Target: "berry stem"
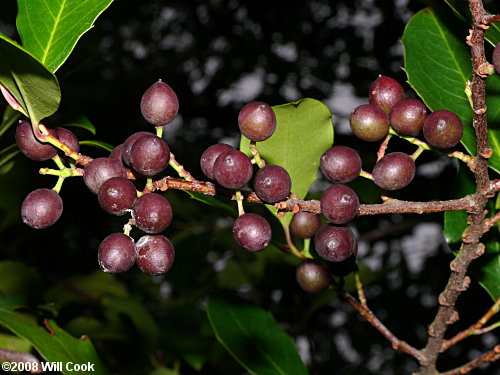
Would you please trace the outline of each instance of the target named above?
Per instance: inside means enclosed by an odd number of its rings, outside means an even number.
[[[62,170],[66,169],[66,167],[63,163],[59,155],[55,155],[52,159],[53,160],[60,170]]]
[[[310,252],[310,246],[311,238],[305,238],[303,242],[303,246],[302,253],[306,258],[312,258],[312,256]]]
[[[156,135],[160,138],[162,138],[163,134],[163,126],[157,126],[155,127],[156,131]]]
[[[359,273],[360,272],[355,272],[354,274],[356,287],[359,299],[361,303],[365,308],[367,307],[367,303],[365,293],[364,295],[363,285],[360,278]]]
[[[301,252],[295,245],[292,240],[288,223],[287,222],[284,217],[279,217],[280,221],[282,225],[285,236],[286,242],[288,247],[292,253],[294,255],[300,259],[307,259],[306,255]]]
[[[59,176],[57,181],[55,185],[52,189],[58,193],[60,193],[61,188],[63,183],[65,179],[65,177]]]
[[[360,177],[367,178],[365,179],[373,180],[373,178],[372,174],[363,170],[361,170],[360,175]]]
[[[85,165],[94,159],[87,156],[81,154],[73,150],[68,146],[57,138],[48,133],[48,129],[41,122],[38,126],[38,129],[34,129],[34,133],[37,138],[42,142],[49,143],[51,144],[65,153],[65,155],[75,160],[79,165]]]
[[[240,190],[236,190],[235,195],[236,200],[238,209],[238,215],[241,216],[245,214],[243,203],[244,198]]]
[[[148,176],[146,184],[146,188],[147,192],[152,192],[154,189],[153,180],[150,176],[149,178]]]
[[[123,227],[123,233],[126,235],[130,235],[130,233],[132,229],[133,220],[131,218]]]
[[[425,152],[425,149],[424,148],[419,146],[417,149],[411,156],[412,159],[415,160],[421,155],[424,150]]]
[[[392,137],[392,135],[393,134],[389,133],[380,145],[379,149],[377,153],[377,161],[381,159],[384,156],[388,146],[389,142]]]
[[[184,180],[189,181],[195,183],[200,182],[194,178],[188,171],[184,169],[183,165],[182,165],[175,159],[175,155],[172,153],[170,153],[170,158],[169,165],[177,172],[180,177],[186,179]]]
[[[255,143],[256,142],[252,142],[249,147],[250,151],[253,156],[253,158],[252,163],[257,165],[259,168],[263,168],[266,164],[264,160],[262,159]]]

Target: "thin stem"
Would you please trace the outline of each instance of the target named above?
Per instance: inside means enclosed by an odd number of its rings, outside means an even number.
[[[153,180],[152,177],[148,177],[146,183],[146,191],[142,193],[151,192],[154,190]]]
[[[378,161],[384,156],[388,146],[389,142],[392,137],[393,133],[389,133],[380,145],[379,149],[377,153],[377,161]]]
[[[285,220],[280,220],[282,224],[283,229],[285,236],[286,243],[292,254],[301,259],[305,259],[306,257],[295,245],[291,237],[289,226]]]
[[[467,363],[466,364],[454,369],[440,374],[441,375],[461,375],[465,374],[478,367],[486,363],[490,362],[494,362],[500,359],[500,345],[497,345],[490,351],[484,354],[478,358]]]
[[[62,170],[66,169],[66,167],[63,163],[59,155],[55,155],[52,159],[60,170]]]
[[[365,293],[364,295],[363,285],[360,278],[359,273],[360,272],[355,272],[354,274],[356,287],[358,295],[358,297],[362,305],[367,308],[367,303]]]
[[[65,155],[75,160],[75,162],[81,165],[85,165],[94,159],[87,156],[81,154],[75,151],[68,146],[57,138],[51,135],[46,127],[41,122],[35,130],[34,129],[35,136],[43,142],[49,143],[51,144],[65,153]],[[35,131],[39,129],[39,132]]]
[[[55,186],[51,189],[58,193],[60,192],[62,185],[65,179],[65,177],[63,177],[59,176]]]
[[[483,329],[482,328],[494,315],[500,311],[500,298],[498,298],[488,311],[474,324],[462,331],[457,334],[452,338],[444,341],[441,348],[441,352],[445,351],[452,346],[456,344],[469,336],[483,334],[492,330],[500,326],[500,322],[496,322],[490,326]]]
[[[157,126],[155,127],[156,133],[156,135],[160,138],[162,138],[163,134],[163,126]]]
[[[360,175],[360,177],[367,178],[365,179],[373,180],[373,178],[372,174],[363,170],[361,170]]]
[[[175,155],[171,152],[170,155],[169,165],[177,172],[179,176],[187,181],[193,182],[194,183],[198,183],[199,181],[194,178],[179,162],[175,159]]]
[[[250,151],[253,157],[253,163],[257,165],[259,168],[263,168],[266,164],[264,160],[262,159],[258,150],[257,147],[253,141],[249,146]]]
[[[306,258],[312,258],[312,256],[310,252],[310,246],[311,238],[305,238],[303,242],[303,246],[302,253]]]
[[[420,362],[424,362],[425,358],[421,352],[404,341],[397,338],[375,315],[367,306],[360,303],[356,299],[343,289],[337,289],[338,296],[347,302],[354,308],[391,343],[394,350],[401,350],[415,358]]]
[[[245,214],[243,203],[244,198],[240,190],[236,190],[235,194],[238,210],[238,215],[241,216]]]

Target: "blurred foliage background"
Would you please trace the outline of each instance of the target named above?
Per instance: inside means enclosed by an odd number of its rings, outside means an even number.
[[[96,255],[98,244],[107,235],[122,228],[123,220],[104,213],[79,179],[68,179],[61,192],[65,207],[61,221],[48,230],[36,231],[24,226],[18,213],[25,194],[38,187],[51,187],[55,180],[37,175],[40,164],[18,157],[13,168],[0,176],[0,287],[1,295],[27,295],[31,304],[75,335],[89,334],[111,373],[147,374],[164,366],[185,374],[244,374],[243,370],[216,342],[203,309],[207,295],[221,290],[240,295],[271,311],[295,340],[311,374],[406,374],[417,369],[415,361],[391,349],[388,341],[331,292],[310,296],[298,288],[294,278],[295,259],[272,248],[260,254],[249,254],[236,247],[231,235],[232,215],[190,199],[181,190],[166,193],[174,208],[174,221],[165,233],[175,243],[177,260],[172,270],[163,277],[149,277],[134,269],[115,277],[99,272]],[[410,96],[414,95],[405,83],[401,37],[406,21],[429,2],[402,0],[378,1],[373,0],[337,1],[150,0],[139,2],[116,1],[97,21],[95,28],[82,38],[67,63],[58,72],[63,98],[61,109],[46,122],[57,127],[76,115],[84,114],[98,128],[96,139],[118,146],[130,133],[150,128],[140,116],[139,103],[143,91],[160,78],[173,87],[180,100],[179,117],[164,131],[174,154],[196,178],[203,178],[197,161],[206,147],[218,141],[238,144],[237,117],[240,108],[249,101],[260,100],[275,105],[310,97],[324,101],[335,116],[335,143],[349,145],[362,154],[364,170],[372,170],[377,146],[359,142],[349,132],[347,117],[354,107],[367,102],[368,88],[379,73],[400,80]],[[360,262],[369,305],[387,326],[401,338],[420,348],[424,343],[426,328],[437,310],[436,297],[447,281],[451,253],[442,236],[442,214],[430,215],[392,215],[359,218],[354,223],[360,239]],[[420,157],[416,180],[396,196],[416,200],[449,199],[457,166],[447,157],[429,153]],[[461,320],[449,330],[455,332],[477,320],[489,306],[492,300],[475,282],[458,302]],[[493,333],[468,340],[448,351],[439,364],[447,369],[457,365],[499,342]],[[16,0],[3,0],[0,16],[0,31],[15,39]],[[353,182],[363,203],[377,202],[378,190],[368,181]],[[327,184],[320,175],[309,196],[316,199]],[[94,157],[106,154],[89,146],[81,151]],[[499,2],[484,1],[488,10],[499,12]],[[489,368],[476,374],[499,375],[499,369]],[[272,222],[277,243],[282,237],[277,222]],[[267,215],[262,207],[249,206],[249,210]],[[1,142],[13,143],[13,129]],[[89,133],[78,130],[81,140],[93,137]],[[407,145],[395,143],[394,147],[406,150]]]

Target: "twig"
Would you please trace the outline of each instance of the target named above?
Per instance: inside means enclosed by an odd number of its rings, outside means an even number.
[[[497,345],[490,351],[484,354],[478,358],[469,362],[466,364],[454,369],[440,374],[441,375],[462,375],[467,373],[483,364],[496,361],[500,359],[500,345]]]
[[[470,86],[474,111],[473,126],[475,131],[477,148],[477,156],[468,165],[474,175],[476,184],[476,193],[472,196],[475,203],[475,209],[469,211],[468,222],[468,227],[463,237],[463,243],[456,257],[450,264],[451,273],[447,285],[439,297],[439,308],[434,320],[428,328],[429,338],[426,345],[422,350],[426,360],[421,364],[419,375],[433,375],[437,373],[436,364],[444,339],[444,335],[449,325],[453,323],[458,319],[454,308],[457,299],[462,292],[468,288],[470,280],[466,275],[469,264],[484,252],[484,245],[479,242],[485,228],[485,207],[488,200],[491,186],[488,174],[488,158],[493,154],[488,143],[488,131],[486,117],[485,88],[485,80],[478,72],[478,68],[487,62],[484,50],[484,28],[480,26],[486,13],[481,0],[469,0],[469,6],[472,14],[473,24],[471,35],[467,39],[471,52],[474,71],[474,76]],[[467,367],[463,367],[462,373],[467,373]]]
[[[401,350],[415,358],[421,363],[424,361],[424,357],[421,352],[404,341],[397,338],[375,315],[367,306],[360,303],[351,295],[343,289],[337,289],[338,296],[347,302],[355,309],[391,343],[394,350]]]
[[[442,353],[452,346],[456,344],[462,340],[470,336],[475,335],[483,334],[497,328],[498,324],[494,324],[486,328],[482,328],[494,315],[500,311],[500,299],[499,297],[489,310],[485,313],[481,319],[477,322],[466,329],[462,331],[457,334],[452,338],[444,341],[441,350]]]

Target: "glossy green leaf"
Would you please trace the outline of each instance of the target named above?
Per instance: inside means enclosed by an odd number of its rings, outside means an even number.
[[[16,121],[20,118],[20,113],[15,110],[9,105],[10,106],[7,106],[2,117],[2,121],[0,124],[0,137],[13,125],[17,122]]]
[[[79,142],[81,144],[79,145],[84,145],[91,146],[97,148],[103,149],[110,152],[115,148],[110,144],[105,142],[94,140],[84,140]]]
[[[30,352],[32,346],[31,346],[30,342],[26,340],[13,335],[9,334],[0,333],[0,348],[10,350],[25,352]]]
[[[185,190],[185,194],[186,193],[193,199],[201,202],[211,206],[220,210],[234,217],[237,217],[237,212],[235,207],[225,203],[214,197],[197,192]]]
[[[83,303],[88,302],[89,298],[93,300],[101,299],[106,296],[113,296],[121,298],[128,298],[128,292],[124,284],[119,281],[115,275],[105,273],[99,270],[87,275],[78,275],[65,280],[65,282],[57,285],[48,290],[44,299],[63,304],[72,303],[70,302]],[[75,293],[76,290],[80,293]]]
[[[82,115],[79,116],[63,124],[62,127],[75,127],[84,129],[90,132],[94,135],[96,135],[96,129],[95,127],[86,116]]]
[[[481,239],[486,247],[485,254],[473,262],[470,268],[473,279],[479,282],[491,296],[495,301],[500,295],[500,236],[498,228],[494,227]],[[462,239],[462,234],[467,226],[467,214],[463,211],[447,211],[444,215],[444,235],[448,243],[457,251]],[[459,168],[456,183],[457,187],[454,195],[457,199],[475,192],[475,186],[473,178],[469,171],[465,168]],[[494,204],[491,200],[487,207],[492,216],[495,212]]]
[[[262,158],[269,164],[280,165],[288,171],[292,181],[292,190],[299,198],[303,199],[316,179],[321,155],[333,144],[334,132],[331,113],[327,106],[318,100],[307,98],[294,102],[272,107],[277,119],[277,126],[275,132],[269,139],[257,143],[257,147]],[[240,150],[250,155],[249,150],[250,140],[242,135],[240,143]],[[292,215],[288,212],[283,220],[290,223]],[[275,215],[277,210],[271,205],[265,205]]]
[[[48,70],[37,60],[24,49],[16,43],[2,34],[0,34],[0,83],[6,87],[6,88],[14,98],[22,107],[34,124],[51,115],[57,110],[61,99],[61,94],[58,82],[55,76]]]
[[[53,320],[46,320],[46,327],[42,327],[37,324],[36,320],[7,308],[3,306],[0,309],[0,324],[18,336],[29,341],[46,361],[67,363],[70,362],[81,364],[88,363],[94,364],[95,373],[100,374],[108,374],[100,360],[91,341],[87,338],[77,339],[60,328]],[[66,371],[63,366],[62,374],[88,374],[88,372],[80,371]]]
[[[83,34],[90,30],[98,16],[111,4],[113,0],[18,0],[18,6],[17,27],[24,47],[29,51],[51,71],[55,72],[66,60]]]
[[[308,373],[297,352],[293,341],[278,324],[270,313],[257,306],[238,300],[213,295],[208,302],[207,311],[210,322],[218,340],[228,351],[249,373],[259,375],[299,375]]]
[[[470,57],[470,51],[464,40],[464,35],[468,29],[468,24],[459,21],[445,9],[437,8],[426,8],[419,12],[408,22],[403,37],[403,43],[405,50],[405,70],[407,74],[409,83],[431,110],[446,109],[453,111],[460,117],[464,125],[464,133],[461,141],[470,153],[475,154],[476,150],[475,136],[472,125],[473,113],[465,91],[466,83],[471,77],[472,67]],[[498,88],[500,84],[500,76],[491,76],[487,79],[488,93],[488,119],[491,130],[490,139],[494,152],[490,160],[490,167],[500,172],[500,134],[497,130],[500,120],[500,98]]]

